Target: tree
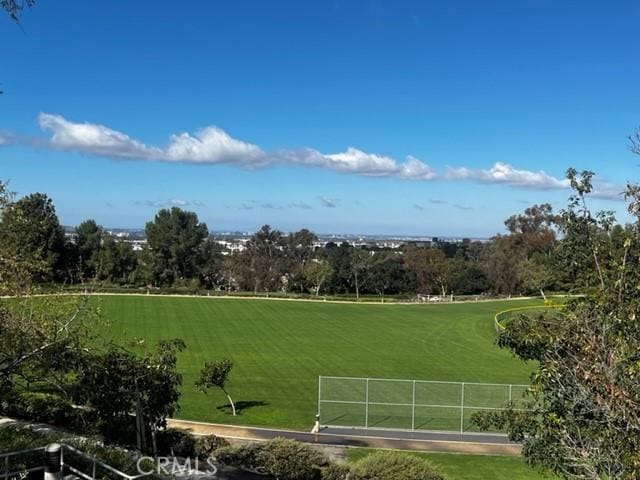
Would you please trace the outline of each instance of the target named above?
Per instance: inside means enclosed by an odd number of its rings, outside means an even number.
[[[351,256],[351,260],[350,264],[351,268],[351,272],[357,300],[360,298],[360,289],[366,286],[368,280],[369,280],[372,262],[372,257],[371,252],[364,250],[355,250]]]
[[[99,262],[97,258],[102,246],[103,230],[92,218],[83,222],[76,227],[76,231],[77,239],[76,244],[78,253],[80,268],[80,272],[83,280],[91,279],[95,277],[96,273],[96,269]]]
[[[70,357],[83,351],[91,336],[88,326],[92,318],[91,311],[87,304],[87,298],[83,297],[79,300],[73,297],[51,296],[40,298],[36,305],[32,297],[25,295],[19,297],[12,302],[11,307],[0,306],[0,391],[10,389],[18,380],[29,378],[28,382],[40,381],[52,384],[57,376],[50,373],[65,366]],[[23,295],[29,291],[19,290]],[[53,385],[59,390],[61,384]]]
[[[514,244],[509,236],[502,235],[498,235],[492,238],[485,251],[483,262],[483,268],[493,292],[503,294],[513,295],[520,287],[520,278],[518,274],[518,264],[523,259],[518,257],[519,253],[514,248]]]
[[[271,292],[278,288],[282,283],[282,278],[284,271],[285,261],[282,232],[271,229],[270,225],[265,225],[249,239],[246,245],[246,249],[240,254],[238,259],[241,263],[245,279],[249,277],[249,283],[256,294],[258,291]]]
[[[138,448],[143,451],[147,451],[147,436],[149,432],[155,444],[155,433],[166,425],[166,419],[177,411],[182,377],[177,371],[177,354],[185,349],[185,343],[180,339],[158,341],[155,350],[141,356],[120,346],[108,345],[105,351],[91,352],[86,356],[77,373],[76,402],[91,408],[97,413],[103,433],[109,436],[112,430],[125,427],[130,423],[131,413],[135,411],[135,426]]]
[[[369,287],[379,295],[383,302],[385,294],[407,291],[415,288],[415,284],[412,285],[407,277],[407,273],[403,266],[403,262],[402,257],[394,252],[386,251],[379,251],[374,254],[370,270],[370,274]]]
[[[312,232],[307,229],[302,229],[288,235],[285,242],[286,273],[290,278],[291,287],[298,287],[301,292],[305,290],[304,273],[307,264],[312,258],[314,251],[314,244],[317,240],[317,236]]]
[[[316,260],[308,263],[304,270],[304,277],[313,287],[313,292],[315,296],[318,296],[323,284],[331,274],[332,270],[330,264],[326,261]]]
[[[221,247],[211,240],[207,239],[202,243],[199,254],[200,259],[198,264],[200,282],[208,289],[224,284],[223,270],[224,270],[223,264],[224,258]]]
[[[19,23],[19,17],[25,7],[31,7],[35,4],[35,0],[0,0],[0,8],[4,9],[12,20]]]
[[[85,297],[47,296],[35,301],[31,295],[33,289],[32,280],[42,276],[50,267],[52,260],[45,247],[51,243],[59,245],[59,227],[51,201],[41,194],[27,197],[16,204],[5,183],[0,181],[0,213],[1,217],[0,250],[0,293],[17,297],[0,305],[0,391],[9,391],[23,379],[47,383],[60,391],[62,384],[55,382],[58,376],[54,373],[66,368],[68,359],[83,351],[91,336],[88,325],[92,319],[92,312]]]
[[[487,291],[489,287],[488,281],[486,275],[479,265],[474,262],[456,256],[448,262],[447,273],[448,278],[447,282],[451,291],[462,295],[477,294],[482,293]]]
[[[137,265],[137,258],[130,244],[125,242],[117,241],[112,236],[106,236],[100,249],[96,254],[94,259],[97,279],[111,283],[124,284],[129,283],[133,280]]]
[[[413,272],[416,276],[418,287],[422,293],[431,294],[436,292],[443,296],[447,294],[447,263],[445,255],[440,249],[432,248],[425,248],[414,246],[410,246],[404,250],[404,265],[407,270]]]
[[[29,264],[32,268],[32,279],[36,281],[51,281],[57,279],[64,270],[63,262],[65,249],[64,232],[59,223],[52,200],[44,194],[36,193],[24,197],[15,202],[8,203],[4,208],[0,227],[0,241],[8,256],[25,265]]]
[[[326,284],[326,289],[333,293],[347,293],[351,291],[352,283],[351,283],[353,272],[353,257],[356,251],[352,246],[345,242],[338,245],[330,241],[325,247],[324,252],[325,257],[331,265],[332,273]]]
[[[230,395],[226,389],[226,385],[228,380],[229,375],[233,367],[233,363],[227,359],[223,359],[211,362],[206,362],[201,370],[199,379],[196,382],[196,387],[206,394],[209,388],[216,387],[222,390],[229,402],[232,409],[233,416],[236,416],[236,410],[235,405]]]
[[[188,212],[174,206],[170,210],[162,209],[156,215],[153,221],[147,223],[145,230],[151,258],[154,280],[159,285],[170,285],[179,280],[197,277],[199,254],[202,242],[208,235],[207,225],[199,222],[196,213]]]
[[[640,477],[640,365],[638,354],[640,350],[640,299],[637,292],[640,277],[640,185],[629,185],[626,195],[634,222],[632,228],[613,230],[614,220],[608,212],[592,215],[586,200],[591,190],[592,171],[579,173],[571,169],[566,173],[574,191],[567,208],[562,212],[563,248],[566,265],[576,265],[575,271],[593,278],[592,287],[584,296],[573,299],[562,309],[536,315],[522,315],[508,323],[499,338],[499,345],[510,350],[521,359],[537,364],[533,377],[526,409],[509,408],[502,412],[475,416],[475,421],[482,426],[490,425],[507,428],[512,439],[524,442],[523,453],[530,463],[548,468],[564,479],[634,479]]]
[[[521,284],[527,292],[538,292],[546,299],[544,291],[546,288],[553,284],[553,267],[551,263],[550,258],[542,254],[534,254],[531,257],[520,262],[518,266],[519,271],[518,274]]]

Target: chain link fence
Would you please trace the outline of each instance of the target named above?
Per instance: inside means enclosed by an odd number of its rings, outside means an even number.
[[[476,412],[505,409],[510,403],[516,408],[522,408],[528,385],[461,382],[447,382],[416,380],[320,376],[318,380],[318,412],[322,427],[348,427],[353,428],[407,430],[411,431],[428,430],[469,432],[478,431],[471,422],[471,416]]]

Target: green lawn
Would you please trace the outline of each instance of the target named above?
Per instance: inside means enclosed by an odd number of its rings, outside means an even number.
[[[442,305],[368,305],[237,299],[124,296],[104,296],[93,298],[109,321],[107,332],[115,341],[124,342],[132,338],[144,338],[148,346],[160,339],[180,337],[187,343],[187,350],[180,355],[179,368],[185,377],[179,418],[229,423],[311,429],[316,411],[318,375],[323,375],[500,383],[526,383],[531,368],[495,346],[494,313],[512,306],[539,305],[540,301],[495,302]],[[223,395],[217,391],[205,395],[196,391],[194,381],[204,361],[229,356],[235,363],[228,389],[241,408],[240,415],[234,418],[227,412]]]
[[[526,465],[523,459],[519,457],[499,456],[471,455],[447,453],[413,453],[409,453],[427,459],[451,480],[550,480],[557,477],[542,473]],[[375,450],[360,448],[348,448],[347,453],[348,462],[355,461],[373,452]]]

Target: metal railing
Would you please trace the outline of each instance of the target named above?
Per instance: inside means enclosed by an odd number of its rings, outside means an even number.
[[[0,457],[4,470],[1,477],[5,480],[23,475],[25,473],[29,473],[39,471],[44,471],[44,464],[11,472],[9,468],[16,468],[11,466],[10,462],[10,458],[13,457],[23,456],[29,454],[40,452],[44,454],[45,447],[28,449],[6,453],[0,453]]]
[[[135,475],[131,475],[116,469],[105,463],[97,459],[95,455],[89,455],[74,447],[66,444],[60,444],[61,448],[60,467],[63,474],[68,473],[72,473],[86,480],[96,480],[96,475],[98,471],[105,470],[119,478],[126,480],[135,480],[153,475],[153,473],[143,473]],[[0,462],[5,467],[0,478],[7,480],[18,477],[25,473],[45,471],[44,458],[45,447],[29,449],[5,453],[0,453]],[[10,459],[36,453],[37,451],[42,453],[40,464],[35,466],[11,472],[9,468],[15,468],[10,464]],[[88,461],[91,472],[89,473],[83,471],[78,467],[70,463],[66,463],[64,454],[65,450],[79,456]]]

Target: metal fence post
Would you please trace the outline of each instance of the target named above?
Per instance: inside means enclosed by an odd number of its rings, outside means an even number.
[[[415,407],[416,401],[415,397],[416,389],[416,380],[413,380],[412,404],[412,428],[411,426],[412,431],[415,431]]]
[[[317,419],[320,419],[321,409],[322,398],[321,393],[321,382],[322,376],[319,376],[318,379],[318,405],[317,414],[319,418]]]
[[[463,434],[464,430],[464,410],[465,388],[465,384],[463,381],[461,384],[461,407],[460,428],[460,433]]]
[[[62,446],[57,443],[53,443],[46,446],[44,450],[44,460],[45,466],[44,480],[60,480],[62,477]]]
[[[369,397],[369,378],[366,378],[365,399],[365,429],[369,428],[368,427],[368,417]]]
[[[512,402],[512,384],[509,384],[509,404],[513,403]]]

